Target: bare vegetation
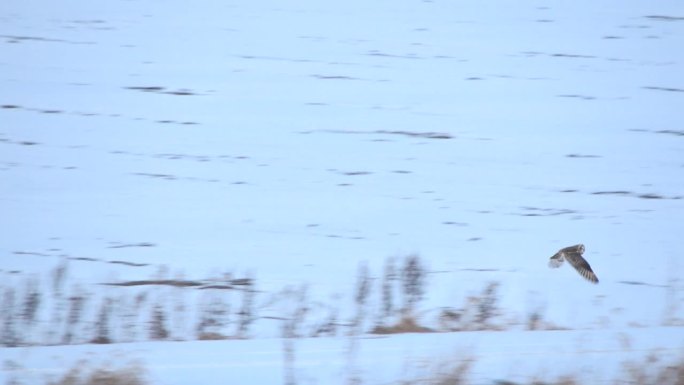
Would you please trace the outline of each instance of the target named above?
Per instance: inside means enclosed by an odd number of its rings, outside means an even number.
[[[92,289],[75,282],[69,273],[69,258],[64,258],[43,278],[37,276],[15,277],[12,283],[0,286],[0,345],[5,347],[91,343],[104,344],[141,341],[246,339],[251,338],[254,325],[258,323],[260,331],[270,328],[272,334],[291,338],[348,335],[475,331],[519,329],[534,330],[562,329],[545,317],[545,300],[530,292],[526,313],[510,317],[510,309],[503,309],[500,304],[502,285],[496,281],[487,282],[482,288],[463,288],[465,295],[453,295],[453,305],[436,309],[424,308],[423,301],[430,287],[431,274],[422,258],[416,254],[386,258],[376,275],[368,263],[359,264],[352,294],[331,293],[325,301],[315,292],[293,295],[292,288],[279,292],[257,291],[257,280],[251,273],[237,278],[231,272],[215,273],[208,279],[186,279],[182,272],[171,273],[163,265],[150,279],[109,283],[106,288]],[[666,291],[668,308],[663,315],[663,324],[669,326],[681,325],[681,285],[678,277],[671,277]],[[340,306],[341,302],[351,303],[352,307]]]
[[[6,288],[4,291],[2,306],[2,332],[0,335],[0,340],[5,347],[14,347],[19,346],[21,342],[18,330],[17,331],[15,308],[15,292],[13,288]]]
[[[107,365],[92,367],[86,362],[79,362],[70,369],[57,380],[47,382],[47,385],[144,385],[149,384],[146,378],[146,371],[140,364],[132,363],[122,367],[111,367]]]
[[[684,356],[677,361],[668,361],[654,352],[641,361],[623,362],[623,373],[616,378],[610,379],[602,379],[600,383],[619,385],[623,384],[638,385],[684,385]],[[461,358],[438,361],[426,368],[431,372],[427,375],[419,375],[414,378],[400,381],[400,385],[457,385],[474,383],[470,381],[472,367],[477,363],[473,358]],[[534,377],[522,382],[503,379],[495,381],[491,385],[588,385],[594,383],[591,378],[587,378],[586,373],[569,373],[552,378]]]
[[[103,364],[94,365],[87,361],[79,361],[60,375],[45,382],[46,385],[148,385],[147,371],[143,365],[138,362],[128,362],[118,366]],[[615,379],[602,379],[601,383],[618,385],[622,384],[641,385],[684,385],[684,356],[673,362],[653,352],[642,360],[623,363],[623,372]],[[474,358],[467,356],[443,358],[430,363],[421,364],[418,373],[397,381],[397,385],[455,385],[472,384],[472,369],[478,363]],[[522,382],[503,379],[482,384],[503,385],[589,385],[593,380],[584,374],[570,373],[551,378],[536,376]],[[298,334],[290,329],[296,316],[283,324],[283,333],[291,335],[285,338],[284,359],[286,368],[284,384],[296,384],[294,337]],[[2,368],[9,373],[7,384],[18,385],[22,384],[21,378],[22,366],[14,361],[5,361]],[[290,291],[293,297],[289,298],[297,303],[306,290],[304,286]],[[350,368],[349,383],[363,384],[364,382]],[[295,313],[303,310],[299,309]]]
[[[165,310],[163,306],[157,303],[153,308],[151,314],[150,322],[149,335],[150,340],[164,340],[169,339],[170,333],[167,327],[167,318]]]
[[[110,335],[111,328],[110,327],[110,322],[112,311],[112,306],[113,302],[111,298],[104,298],[101,304],[95,324],[95,334],[91,342],[98,344],[107,344],[112,342]]]
[[[395,258],[387,258],[384,269],[384,274],[381,285],[381,307],[377,323],[370,332],[376,334],[414,333],[431,332],[435,330],[420,325],[416,309],[425,294],[427,282],[427,270],[418,255],[413,254],[405,257],[399,273],[395,270]],[[403,308],[396,310],[395,305],[395,287],[399,283],[403,301]]]
[[[236,335],[239,338],[248,338],[249,329],[255,319],[255,298],[256,292],[254,279],[250,277],[240,280],[232,280],[233,285],[238,285],[243,286],[242,293],[242,305],[237,315],[238,317]]]
[[[684,385],[684,357],[680,358],[678,362],[670,363],[664,362],[663,358],[654,353],[645,358],[642,362],[630,362],[623,364],[625,374],[626,378],[624,383],[644,385],[647,384],[670,385]]]
[[[338,303],[346,298],[338,293],[322,303],[313,299],[307,285],[289,286],[276,293],[264,293],[256,290],[256,279],[252,276],[236,279],[230,273],[213,280],[185,280],[180,273],[170,280],[168,269],[161,269],[152,280],[131,282],[153,282],[157,284],[124,285],[95,294],[69,281],[67,261],[62,261],[44,281],[50,290],[41,290],[40,279],[29,277],[20,285],[0,287],[0,343],[6,347],[47,344],[110,343],[146,340],[174,340],[178,339],[221,340],[249,338],[254,322],[275,322],[282,340],[284,384],[291,385],[301,382],[297,368],[297,342],[300,338],[345,335],[349,338],[347,383],[364,384],[364,377],[356,362],[363,334],[427,333],[494,330],[504,330],[512,325],[502,317],[506,310],[499,305],[501,283],[493,281],[459,299],[456,306],[439,309],[434,319],[425,315],[435,313],[420,306],[428,288],[429,271],[418,255],[386,258],[378,277],[366,263],[359,264],[353,294],[347,300],[353,303],[351,314],[344,314]],[[145,372],[139,365],[133,364],[121,367],[100,366],[96,367],[79,363],[59,377],[46,383],[50,385],[146,385]],[[684,360],[672,363],[657,355],[651,355],[642,362],[624,363],[622,377],[614,380],[614,384],[635,384],[684,385]],[[471,358],[441,361],[429,368],[429,373],[396,382],[403,385],[425,384],[430,385],[471,384],[471,369],[478,363]],[[545,330],[554,325],[544,318],[545,301],[532,297],[521,327],[528,330]],[[525,382],[499,381],[496,385],[584,385],[587,379],[578,375],[569,374],[555,378],[532,378]],[[663,317],[665,324],[677,323],[678,281],[676,277],[669,282],[672,289],[668,291],[670,308]],[[189,307],[185,299],[187,293],[194,293],[195,306]],[[10,375],[9,383],[21,385],[20,376]],[[42,334],[37,332],[42,324],[50,325],[49,332]],[[19,372],[14,366],[5,362],[6,370]],[[199,285],[175,284],[198,281]],[[44,341],[34,336],[46,336]]]
[[[224,330],[227,324],[230,312],[230,308],[223,295],[214,291],[206,292],[201,300],[199,312],[199,321],[196,328],[197,338],[201,340],[207,340],[226,339],[227,337]]]
[[[436,330],[419,325],[416,319],[412,316],[406,315],[400,319],[397,323],[389,326],[385,326],[379,325],[375,327],[371,330],[371,333],[376,334],[386,334],[409,333],[418,333],[433,332]]]

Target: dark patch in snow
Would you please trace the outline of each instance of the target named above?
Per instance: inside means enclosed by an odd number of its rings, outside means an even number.
[[[382,134],[401,135],[405,136],[416,137],[431,139],[452,139],[451,135],[446,133],[432,132],[423,132],[401,131],[395,131],[379,130],[375,133]]]
[[[678,136],[684,136],[684,130],[657,130],[637,129],[631,129],[628,131],[639,132],[643,132],[661,134],[668,134]]]
[[[14,251],[13,254],[18,255],[32,255],[37,256],[48,257],[52,255],[43,253],[36,252],[18,251]]]
[[[598,191],[590,193],[593,195],[611,195],[626,196],[635,197],[643,199],[667,199],[676,200],[683,198],[680,196],[664,196],[659,194],[653,193],[636,193],[629,191],[618,190],[616,191]]]
[[[526,57],[537,57],[541,56],[544,57],[570,59],[601,59],[609,61],[630,61],[630,59],[615,58],[607,57],[603,57],[591,55],[578,54],[568,53],[549,53],[537,51],[523,51],[519,53]]]
[[[200,281],[192,280],[170,279],[137,280],[129,281],[102,283],[101,285],[122,287],[141,286],[165,286],[180,287],[197,288],[201,290],[214,289],[221,289],[225,290],[229,289],[236,290],[249,290],[245,287],[251,287],[254,283],[252,278],[235,278],[233,279],[229,279],[219,283],[214,280],[204,280]]]
[[[643,17],[653,20],[664,21],[684,21],[684,17],[679,17],[663,15],[648,15]]]
[[[166,87],[156,86],[129,86],[123,88],[125,89],[132,90],[150,93],[155,93],[172,95],[181,96],[192,96],[199,95],[199,93],[187,89],[167,90]]]
[[[652,26],[641,24],[625,24],[627,25],[622,25],[618,26],[618,28],[625,29],[650,29],[651,27]]]
[[[147,173],[133,173],[133,175],[144,176],[157,179],[172,180],[176,180],[177,178],[176,176],[168,174]]]
[[[232,286],[228,285],[216,284],[212,284],[214,285],[209,285],[200,287],[199,290],[215,289],[220,290],[231,290],[236,289]]]
[[[643,88],[645,89],[662,91],[673,92],[684,92],[684,89],[680,88],[667,87],[653,86],[644,86]]]
[[[163,91],[166,87],[156,86],[130,86],[128,87],[124,87],[125,89],[141,91],[146,92],[159,92]]]
[[[73,260],[80,261],[95,262],[99,261],[98,259],[90,257],[68,257],[68,259]]]
[[[596,56],[589,55],[575,54],[557,53],[554,53],[549,55],[552,57],[573,58],[586,59],[596,58]]]
[[[557,95],[558,97],[569,98],[574,98],[584,100],[595,100],[596,98],[592,96],[581,95],[577,94],[560,94],[562,95]]]
[[[328,234],[324,237],[337,239],[356,240],[361,240],[365,239],[364,237],[360,236],[345,236],[334,234]]]
[[[406,54],[393,54],[382,52],[378,50],[372,50],[365,54],[369,56],[386,57],[391,58],[412,59],[420,59],[420,57],[415,54],[410,53]]]
[[[231,280],[230,279],[230,283],[235,286],[249,286],[253,284],[254,283],[252,279],[250,278],[236,278]]]
[[[515,215],[534,217],[541,216],[553,216],[569,214],[576,214],[578,211],[567,209],[541,208],[533,207],[528,207],[524,206],[520,208],[524,211],[521,213],[516,213]]]
[[[138,281],[131,281],[112,283],[102,283],[102,285],[113,286],[121,286],[123,287],[132,286],[161,285],[162,286],[185,287],[193,287],[205,285],[201,282],[196,281],[178,280],[140,280]]]
[[[5,38],[7,43],[17,43],[29,41],[36,42],[64,43],[69,44],[95,44],[94,42],[78,41],[59,39],[48,38],[37,36],[31,36],[9,35],[0,35],[0,38]]]
[[[684,136],[684,130],[661,130],[657,131],[653,131],[656,133],[663,134],[669,134],[677,136]]]
[[[372,173],[373,172],[363,171],[350,171],[348,172],[342,172],[343,175],[354,176],[367,175],[371,175]]]
[[[154,154],[153,157],[157,158],[161,158],[169,160],[192,160],[200,162],[207,162],[211,160],[211,157],[207,156],[199,155],[179,154],[173,153],[162,153],[160,154]]]
[[[138,243],[117,244],[115,245],[110,246],[107,248],[121,248],[140,247],[153,247],[157,246],[156,244],[148,242],[140,242]]]
[[[629,285],[641,286],[660,287],[667,287],[667,285],[661,285],[651,284],[639,281],[632,281],[625,280],[621,281],[618,281],[618,283]]]
[[[183,121],[168,119],[160,119],[156,120],[140,117],[128,116],[123,114],[111,113],[108,114],[104,113],[99,113],[79,111],[69,111],[54,109],[49,109],[28,107],[24,107],[13,104],[7,104],[0,106],[0,108],[11,110],[9,109],[30,111],[45,114],[68,114],[83,117],[98,117],[121,118],[126,118],[137,121],[153,121],[159,123],[186,125],[197,125],[201,123],[193,121]],[[178,94],[186,91],[174,91],[173,94]]]
[[[312,77],[323,80],[360,80],[359,78],[341,75],[322,75],[314,74],[316,75],[312,75]]]
[[[628,191],[617,190],[613,191],[600,191],[590,193],[593,195],[618,195],[627,196],[632,194],[632,192]]]
[[[464,271],[483,272],[496,272],[501,271],[500,269],[486,268],[463,268],[461,269],[457,269],[460,271]]]
[[[124,261],[114,260],[110,260],[112,261],[107,261],[108,263],[113,264],[118,264],[128,266],[136,267],[140,267],[149,266],[149,264],[143,263],[137,263]]]
[[[571,158],[600,158],[602,157],[598,155],[582,154],[567,154],[566,157]]]
[[[309,134],[315,132],[321,132],[341,134],[361,134],[372,135],[376,134],[389,135],[396,135],[432,139],[452,139],[453,137],[450,133],[432,132],[405,131],[399,130],[382,130],[368,131],[346,130],[318,130],[316,131],[305,131],[300,133],[305,134]]]
[[[646,194],[642,194],[636,195],[640,198],[645,199],[667,199],[667,198],[661,195],[657,194],[648,193]],[[675,199],[679,199],[677,198],[672,198]]]
[[[202,162],[202,163],[220,161],[237,161],[250,159],[250,156],[240,155],[229,155],[225,154],[213,155],[191,154],[179,153],[149,153],[133,152],[122,150],[111,150],[108,154],[139,157],[148,157],[158,159],[173,160],[171,161],[180,160]]]

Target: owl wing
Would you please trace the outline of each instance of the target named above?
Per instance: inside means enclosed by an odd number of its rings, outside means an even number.
[[[588,280],[595,284],[599,282],[599,281],[588,262],[581,256],[584,251],[584,245],[577,245],[561,250],[561,252],[572,266],[578,271],[578,273]]]
[[[552,256],[549,260],[549,267],[552,268],[557,268],[561,266],[563,264],[564,260],[563,253],[559,251],[559,252]]]

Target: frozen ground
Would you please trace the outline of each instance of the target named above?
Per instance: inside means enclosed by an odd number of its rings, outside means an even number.
[[[352,294],[359,263],[367,261],[375,279],[387,257],[419,253],[431,271],[424,311],[458,306],[492,280],[501,282],[500,301],[511,323],[520,324],[531,307],[544,307],[546,319],[564,328],[587,329],[597,345],[612,343],[615,329],[670,350],[684,346],[681,327],[659,328],[682,321],[682,219],[684,215],[684,67],[684,8],[679,1],[575,3],[547,5],[530,1],[490,4],[473,1],[345,2],[198,2],[116,1],[111,3],[11,1],[0,8],[0,251],[2,288],[19,287],[29,277],[45,277],[60,261],[68,261],[70,278],[95,295],[104,290],[98,283],[150,278],[165,264],[170,271],[196,280],[223,271],[254,276],[261,293],[275,292],[289,285],[308,284],[314,301],[338,301],[343,313],[352,306]],[[175,348],[178,363],[212,348],[234,353],[236,341],[7,349],[0,350],[4,358],[26,360],[30,366],[54,368],[53,358],[116,350],[149,361],[154,378],[162,385],[180,379],[154,357]],[[497,350],[497,338],[482,332],[480,339],[456,334],[401,336],[361,342],[362,348],[385,349],[384,342],[421,348],[436,339],[444,349],[460,349],[459,338],[474,338],[475,350]],[[546,259],[560,247],[582,242],[601,283],[591,286],[568,267],[550,272]],[[280,355],[277,328],[255,328],[248,348]],[[301,342],[311,349],[343,349],[345,338]],[[582,337],[568,331],[555,342],[574,352]],[[516,350],[539,334],[508,332]],[[307,374],[313,383],[319,372],[307,366]],[[370,376],[369,383],[388,381],[390,377]],[[360,352],[355,365],[370,367]],[[147,266],[112,264],[105,261],[124,261]],[[501,358],[507,371],[514,359]]]
[[[650,355],[661,359],[682,354],[680,341],[671,338],[676,328],[651,328],[637,334],[630,330],[507,332],[495,333],[470,332],[456,333],[411,334],[369,338],[361,341],[353,359],[349,358],[349,341],[343,338],[298,339],[295,343],[294,376],[300,384],[344,384],[356,375],[364,384],[395,384],[401,381],[422,381],[461,361],[474,360],[469,377],[473,384],[489,384],[505,380],[526,383],[532,378],[547,379],[570,375],[587,384],[613,383],[613,379],[625,377],[624,363],[643,363],[643,357]],[[35,383],[59,377],[76,358],[82,358],[92,365],[124,366],[131,362],[141,362],[148,372],[151,382],[170,385],[244,383],[253,384],[281,384],[291,368],[284,364],[282,341],[275,339],[229,341],[151,342],[146,343],[32,348],[15,348],[7,356],[22,366],[16,372],[5,370],[6,378],[19,377],[28,383]]]

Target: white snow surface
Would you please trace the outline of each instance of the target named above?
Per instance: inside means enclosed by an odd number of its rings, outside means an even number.
[[[344,384],[352,375],[362,379],[363,383],[382,384],[395,384],[402,380],[423,381],[464,361],[473,360],[469,378],[472,384],[491,384],[497,381],[527,381],[531,378],[556,378],[567,374],[591,384],[613,383],[614,378],[623,378],[626,363],[644,364],[643,356],[655,354],[661,359],[682,354],[681,344],[670,337],[678,331],[671,328],[650,328],[644,332],[631,334],[629,330],[506,332],[480,332],[409,334],[364,339],[354,351],[354,359],[349,359],[350,343],[343,338],[321,338],[297,340],[295,344],[294,373],[299,383]],[[150,382],[170,385],[243,383],[248,384],[281,384],[289,368],[283,364],[282,341],[274,339],[218,341],[155,342],[105,345],[75,345],[63,347],[15,348],[7,355],[31,370],[5,371],[6,376],[21,376],[27,384],[57,378],[75,361],[75,357],[83,358],[88,365],[104,365],[116,368],[142,360]]]
[[[495,332],[427,333],[358,339],[358,352],[348,359],[349,337],[296,340],[296,374],[301,383],[343,383],[355,369],[367,384],[387,384],[431,370],[428,363],[451,357],[476,357],[472,376],[479,383],[582,370],[592,383],[612,380],[623,362],[656,350],[675,358],[684,346],[684,262],[681,253],[684,235],[684,3],[675,0],[544,3],[532,1],[291,1],[69,1],[9,0],[0,9],[0,288],[19,287],[27,277],[44,277],[61,261],[68,260],[70,278],[95,294],[117,290],[97,284],[149,278],[162,266],[191,280],[223,272],[254,276],[259,293],[275,293],[284,287],[307,284],[313,301],[337,303],[344,318],[351,318],[358,265],[368,263],[376,290],[386,258],[418,253],[430,272],[421,311],[431,316],[444,307],[460,307],[489,282],[499,282],[502,321],[514,330]],[[248,340],[162,342],[138,342],[130,344],[0,348],[0,361],[21,362],[26,383],[39,383],[82,358],[143,360],[155,384],[282,383],[284,369],[279,328],[272,322],[258,322]],[[567,266],[550,271],[546,261],[558,248],[585,243],[585,255],[601,282],[592,286]],[[543,308],[545,319],[568,330],[523,332],[524,319],[532,308]],[[136,267],[103,262],[124,261],[149,265]],[[5,366],[0,381],[17,374]]]

